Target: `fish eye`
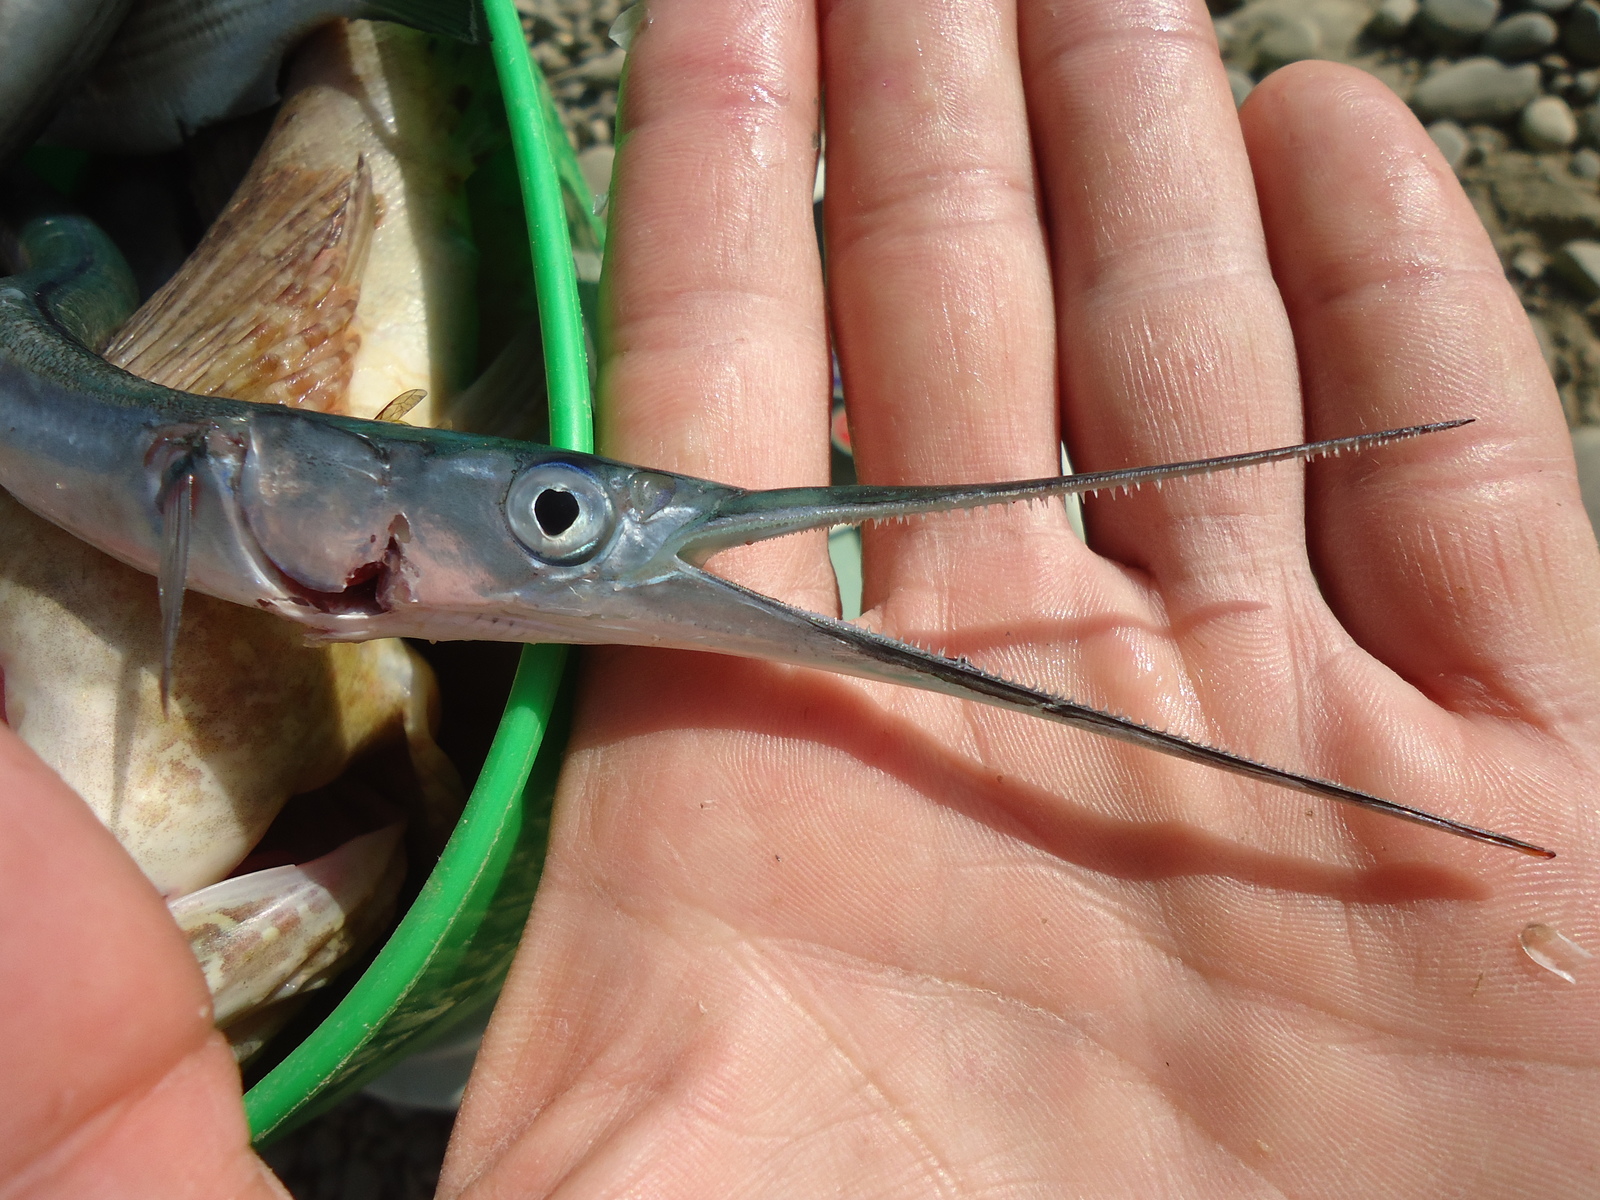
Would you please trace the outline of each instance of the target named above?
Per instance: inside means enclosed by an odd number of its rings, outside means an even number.
[[[513,481],[506,499],[507,519],[515,536],[540,559],[557,564],[577,563],[590,556],[609,534],[615,521],[612,500],[600,482],[590,473],[575,464],[552,462],[532,466]]]

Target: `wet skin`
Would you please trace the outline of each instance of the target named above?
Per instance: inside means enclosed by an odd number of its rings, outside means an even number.
[[[868,531],[865,573],[870,622],[993,668],[1266,758],[1541,841],[1562,855],[1548,864],[1322,804],[1001,711],[777,666],[645,649],[591,651],[543,889],[458,1127],[442,1195],[779,1195],[1580,1196],[1592,1191],[1600,1142],[1600,968],[1565,983],[1520,955],[1517,933],[1536,920],[1600,949],[1600,842],[1592,815],[1600,775],[1600,558],[1578,502],[1561,415],[1531,331],[1464,196],[1410,113],[1365,75],[1313,62],[1275,73],[1235,117],[1202,8],[1170,3],[836,3],[658,0],[633,52],[616,188],[602,388],[604,453],[749,487],[820,483],[827,467],[825,324],[808,208],[819,55],[828,99],[830,294],[862,477],[887,484],[1045,475],[1063,435],[1079,470],[1158,462],[1467,414],[1476,425],[1362,459],[1263,470],[1089,504],[1086,548],[1054,507],[990,511]],[[0,1010],[0,1074],[39,1100],[0,1111],[0,1178],[36,1171],[32,1196],[81,1195],[98,1172],[132,1196],[271,1195],[245,1146],[235,1080],[197,1013],[205,992],[152,894],[71,798],[8,739],[0,743],[4,944],[15,1004]],[[730,576],[811,608],[832,603],[821,537],[802,536],[714,560]]]

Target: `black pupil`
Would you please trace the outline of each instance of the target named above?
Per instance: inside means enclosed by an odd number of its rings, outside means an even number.
[[[572,526],[580,514],[579,502],[569,491],[550,488],[541,492],[535,500],[533,508],[535,518],[540,528],[547,536],[558,537]]]

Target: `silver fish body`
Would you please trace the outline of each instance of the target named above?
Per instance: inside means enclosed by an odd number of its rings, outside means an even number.
[[[95,297],[113,284],[115,251],[86,221],[52,217],[23,231],[36,270],[0,283],[0,484],[27,507],[180,593],[183,586],[278,613],[326,639],[359,640],[382,636],[659,645],[769,659],[919,687],[1030,713],[1203,764],[1541,856],[1538,847],[1332,783],[1272,767],[1019,684],[840,620],[794,608],[701,570],[698,564],[726,547],[812,528],[1078,493],[1347,449],[1463,423],[1455,422],[1185,464],[995,485],[803,488],[757,492],[530,444],[204,398],[157,387],[115,369],[84,347],[97,342]]]
[[[94,65],[128,9],[130,0],[0,0],[0,164],[4,164],[33,141],[59,104]]]
[[[134,568],[158,575],[165,543],[164,509],[181,474],[194,478],[186,586],[229,601],[270,609],[334,641],[386,637],[662,644],[704,648],[704,637],[739,637],[748,604],[744,590],[697,571],[685,572],[677,554],[691,533],[702,556],[747,539],[736,514],[722,537],[701,530],[706,515],[749,496],[739,489],[530,444],[197,396],[151,384],[107,364],[83,345],[98,339],[100,314],[89,305],[116,272],[115,250],[90,223],[71,218],[52,218],[33,225],[24,239],[50,267],[0,283],[0,483],[26,507]],[[537,513],[541,495],[552,490],[593,502],[604,513],[580,546],[577,525],[548,536]],[[763,641],[757,656],[774,657],[774,648]],[[806,518],[795,529],[830,522]]]
[[[0,480],[22,504],[127,564],[154,574],[161,566],[166,495],[181,474],[195,479],[186,586],[238,603],[272,609],[327,638],[352,641],[381,636],[583,641],[584,637],[585,569],[538,561],[516,540],[505,520],[505,500],[513,480],[534,464],[585,459],[539,447],[189,395],[138,380],[64,337],[38,301],[45,288],[37,275],[0,283]],[[67,219],[28,239],[77,242],[71,282],[53,290],[57,302],[74,300],[73,285],[102,269],[97,236],[87,224]],[[592,468],[626,488],[630,469],[594,460]]]
[[[155,153],[176,148],[195,130],[267,108],[278,100],[278,79],[286,52],[315,29],[342,18],[384,19],[466,41],[481,41],[485,36],[475,0],[137,0],[84,84],[70,94],[46,130],[46,141],[100,153]]]

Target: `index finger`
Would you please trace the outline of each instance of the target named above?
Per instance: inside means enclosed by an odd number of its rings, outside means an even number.
[[[628,56],[603,295],[600,440],[603,453],[750,488],[826,483],[828,470],[828,402],[831,386],[820,268],[811,209],[818,123],[816,20],[807,0],[652,0]],[[783,539],[745,554],[762,562],[751,584],[811,606],[831,603],[833,586],[821,537]]]

